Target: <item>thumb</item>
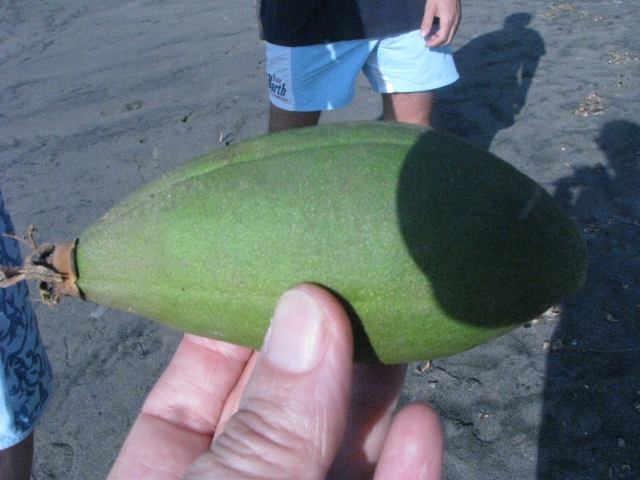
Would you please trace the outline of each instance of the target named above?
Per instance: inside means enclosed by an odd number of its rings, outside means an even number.
[[[216,438],[210,449],[195,462],[186,478],[194,479],[215,478],[278,478],[323,479],[338,450],[345,428],[351,388],[353,351],[351,328],[346,314],[337,300],[326,291],[317,286],[301,285],[286,292],[278,302],[271,325],[255,367],[242,396],[238,410],[230,419],[221,435]]]

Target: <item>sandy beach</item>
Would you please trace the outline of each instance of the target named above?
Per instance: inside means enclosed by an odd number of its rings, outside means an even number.
[[[401,403],[424,400],[439,410],[445,431],[445,480],[640,479],[640,123],[640,41],[637,34],[639,2],[629,0],[553,2],[541,0],[463,0],[463,19],[453,46],[461,80],[437,92],[436,127],[456,134],[499,155],[553,193],[584,234],[590,251],[589,275],[582,292],[510,334],[463,354],[410,366]],[[268,102],[263,41],[259,41],[254,0],[219,2],[126,0],[84,1],[0,0],[0,188],[18,233],[26,233],[30,223],[36,224],[40,243],[72,239],[133,190],[189,159],[267,132]],[[54,310],[41,302],[32,286],[31,295],[55,376],[53,397],[36,433],[34,479],[88,480],[105,478],[146,396],[171,357],[182,334],[153,322],[93,304],[65,298]],[[356,100],[347,108],[325,114],[320,122],[378,119],[381,109],[379,97],[362,77],[358,80]]]

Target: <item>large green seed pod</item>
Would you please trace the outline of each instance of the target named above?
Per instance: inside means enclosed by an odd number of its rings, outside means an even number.
[[[342,300],[352,320],[356,337],[356,360],[390,363],[436,358],[469,349],[535,317],[580,287],[585,277],[587,255],[584,240],[553,198],[533,181],[493,155],[450,136],[414,126],[378,122],[330,125],[261,136],[188,162],[134,193],[86,230],[76,242],[77,286],[88,300],[138,314],[195,334],[259,349],[278,297],[295,283],[312,282],[327,287]]]

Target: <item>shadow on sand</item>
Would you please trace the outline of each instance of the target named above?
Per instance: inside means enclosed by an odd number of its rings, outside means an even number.
[[[438,90],[436,94],[437,101],[434,116],[435,127],[458,135],[477,145],[488,149],[493,139],[498,132],[513,125],[515,118],[525,104],[528,91],[537,68],[540,57],[545,54],[545,46],[542,38],[536,30],[527,28],[532,18],[529,13],[516,13],[506,18],[502,29],[479,36],[455,52],[454,56],[460,79],[451,85]]]
[[[555,332],[547,365],[547,378],[544,391],[543,420],[539,443],[538,479],[637,478],[640,471],[640,308],[640,127],[631,121],[619,120],[606,123],[595,140],[607,161],[594,167],[578,167],[572,175],[556,182],[556,196],[564,208],[574,218],[586,237],[590,254],[588,278],[583,290],[564,304],[562,319]]]
[[[540,429],[537,479],[593,479],[597,478],[636,479],[640,473],[640,297],[640,126],[631,122],[619,120],[606,123],[594,140],[603,154],[603,162],[593,167],[577,167],[572,174],[557,181],[555,195],[566,212],[573,217],[586,238],[590,254],[588,279],[582,290],[563,305],[561,319],[555,331],[548,359],[544,391],[542,424]],[[462,79],[437,93],[436,127],[456,134],[477,145],[488,148],[499,131],[514,124],[515,116],[523,106],[540,58],[545,52],[544,41],[537,31],[527,27],[532,17],[526,13],[517,13],[506,18],[503,29],[477,37],[453,54]]]

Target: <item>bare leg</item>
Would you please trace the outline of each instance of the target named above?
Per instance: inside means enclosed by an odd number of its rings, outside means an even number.
[[[7,449],[0,451],[0,479],[25,480],[30,480],[33,458],[33,432],[29,436],[19,443]]]
[[[287,130],[317,125],[320,117],[321,111],[307,112],[299,112],[283,110],[271,104],[269,124],[269,132],[271,133],[279,131]]]
[[[422,125],[432,127],[431,118],[434,101],[434,95],[433,91],[423,91],[421,92],[382,94],[383,108],[383,119],[389,121],[397,121]]]

